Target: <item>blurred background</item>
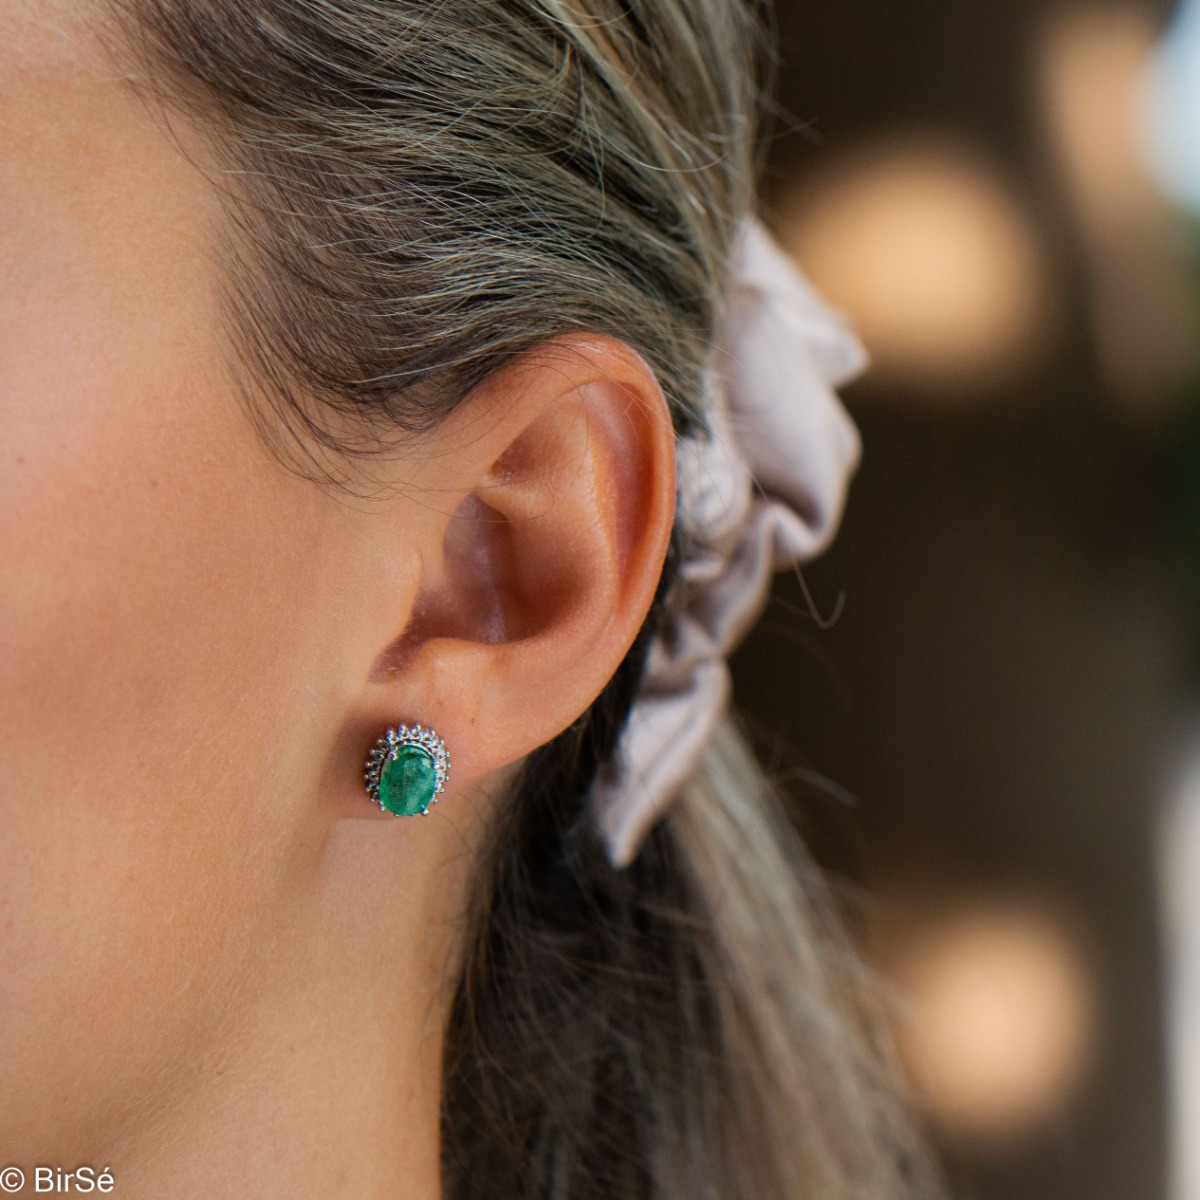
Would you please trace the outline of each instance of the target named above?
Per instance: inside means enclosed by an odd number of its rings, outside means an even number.
[[[966,0],[775,0],[780,59],[763,194],[765,217],[815,285],[851,318],[874,356],[873,371],[842,393],[864,439],[864,456],[835,547],[797,577],[780,576],[767,614],[733,659],[737,697],[766,763],[786,783],[812,847],[834,876],[858,937],[889,988],[899,1046],[957,1196],[996,1200],[1200,1200],[1200,233],[1200,4]]]

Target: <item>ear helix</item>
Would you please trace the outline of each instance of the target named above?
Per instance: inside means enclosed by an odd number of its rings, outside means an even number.
[[[411,727],[405,724],[389,729],[378,738],[366,759],[364,778],[367,794],[382,810],[398,816],[425,815],[444,789],[450,770],[449,754],[443,740],[433,730],[418,723]]]

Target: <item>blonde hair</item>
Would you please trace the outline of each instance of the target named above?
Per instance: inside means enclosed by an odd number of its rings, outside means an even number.
[[[562,332],[600,330],[634,346],[656,370],[680,436],[705,436],[702,383],[724,299],[733,234],[752,201],[761,36],[754,12],[736,0],[112,0],[121,42],[156,93],[198,120],[216,157],[227,218],[221,255],[228,340],[262,429],[284,456],[318,447],[352,461],[397,438],[434,428],[476,382],[524,351]],[[590,814],[587,790],[620,735],[684,547],[676,531],[646,626],[589,712],[523,763],[478,873],[464,963],[445,1049],[444,1192],[457,1200],[647,1198],[658,1200],[898,1200],[935,1194],[934,1174],[906,1114],[863,972],[839,927],[826,888],[732,717],[722,723],[694,780],[627,870],[610,867]]]

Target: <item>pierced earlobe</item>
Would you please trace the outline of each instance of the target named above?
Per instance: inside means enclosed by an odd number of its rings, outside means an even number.
[[[367,793],[382,810],[398,816],[425,815],[444,788],[449,776],[450,762],[448,751],[440,735],[418,723],[414,727],[403,724],[387,730],[376,742],[366,759],[364,779]]]

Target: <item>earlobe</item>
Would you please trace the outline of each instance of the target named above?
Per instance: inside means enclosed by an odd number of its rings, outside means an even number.
[[[551,342],[496,374],[460,404],[437,439],[437,484],[427,470],[415,472],[443,498],[443,510],[425,508],[417,535],[426,541],[419,556],[423,572],[403,634],[386,644],[371,674],[367,702],[381,717],[375,734],[403,719],[437,728],[455,758],[453,791],[523,757],[558,734],[587,709],[617,669],[645,619],[659,579],[670,536],[675,504],[674,433],[669,409],[654,375],[636,352],[614,339],[594,335]]]

